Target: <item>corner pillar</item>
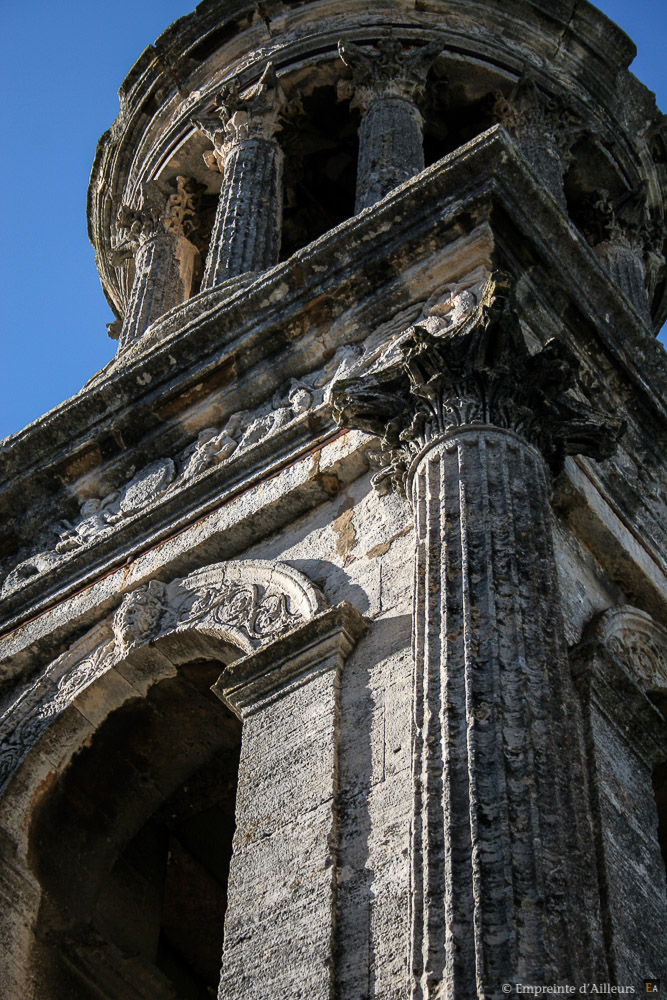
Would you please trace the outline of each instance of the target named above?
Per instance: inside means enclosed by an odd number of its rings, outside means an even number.
[[[283,154],[274,135],[280,130],[279,115],[285,101],[285,96],[276,78],[272,64],[268,64],[257,86],[249,96],[240,99],[238,88],[231,85],[218,97],[219,118],[195,119],[193,123],[213,142],[214,150],[205,156],[207,165],[222,172],[222,183],[202,285],[205,290],[246,273],[266,270],[278,263],[282,225],[282,188]]]
[[[615,437],[589,410],[571,408],[564,393],[574,374],[574,358],[556,341],[530,357],[510,303],[508,278],[498,274],[489,281],[477,312],[445,339],[415,327],[400,343],[402,360],[368,376],[336,383],[333,394],[335,415],[343,426],[355,426],[381,435],[385,466],[376,479],[378,487],[403,489],[413,500],[416,524],[414,619],[412,901],[411,934],[412,997],[416,1000],[501,1000],[503,983],[571,983],[603,979],[607,973],[602,936],[592,826],[586,792],[583,744],[568,667],[548,504],[549,464],[557,465],[568,451],[607,455]]]
[[[314,1000],[330,1000],[333,988],[336,933],[338,814],[338,752],[340,676],[344,660],[367,627],[353,607],[344,603],[322,614],[277,642],[226,667],[213,690],[243,721],[236,813],[237,821],[229,879],[219,1000],[255,1000],[292,995],[297,982],[300,994]]]

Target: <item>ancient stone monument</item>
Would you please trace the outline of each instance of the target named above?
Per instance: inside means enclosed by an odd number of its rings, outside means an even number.
[[[0,994],[8,1000],[490,1000],[536,988],[570,994],[645,992],[644,980],[667,980],[667,629],[665,353],[654,337],[667,316],[667,128],[652,96],[631,74],[632,42],[586,0],[207,0],[146,48],[120,89],[120,115],[99,143],[89,188],[89,225],[103,287],[116,316],[117,357],[75,396],[2,445],[0,792]]]

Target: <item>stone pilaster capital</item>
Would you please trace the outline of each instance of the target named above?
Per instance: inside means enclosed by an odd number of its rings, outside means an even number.
[[[149,181],[142,186],[141,204],[138,210],[124,203],[117,213],[116,222],[121,238],[111,251],[111,262],[117,267],[136,253],[137,249],[151,238],[164,233],[189,238],[199,227],[199,203],[202,186],[192,178],[178,176],[169,185],[156,181]]]
[[[538,448],[552,468],[558,469],[567,454],[583,454],[599,459],[610,456],[625,427],[605,418],[581,399],[582,389],[576,359],[563,342],[553,339],[534,355],[528,351],[512,301],[512,282],[508,275],[498,271],[490,277],[475,312],[445,336],[437,336],[418,326],[407,331],[374,368],[360,377],[335,382],[331,395],[334,417],[340,426],[364,430],[381,438],[380,462],[384,466],[374,482],[382,490],[393,487],[404,493],[411,464],[433,445],[462,429],[507,429]]]
[[[398,98],[417,104],[423,99],[427,74],[442,49],[441,43],[436,42],[415,48],[404,48],[402,42],[390,33],[379,40],[375,48],[363,48],[350,41],[341,40],[338,44],[339,57],[352,72],[352,80],[341,80],[338,89],[339,100],[351,98],[351,106],[359,108],[365,114],[373,102],[382,98]]]
[[[272,139],[281,128],[280,116],[288,101],[277,78],[273,64],[268,62],[258,83],[242,96],[236,79],[223,87],[217,98],[217,108],[213,115],[205,117],[196,117],[192,119],[193,126],[205,134],[213,144],[214,149],[203,156],[209,168],[222,170],[225,158],[231,147],[247,139]]]

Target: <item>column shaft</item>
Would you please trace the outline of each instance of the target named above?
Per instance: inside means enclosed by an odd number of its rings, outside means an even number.
[[[599,925],[591,834],[584,797],[583,748],[575,724],[552,545],[546,474],[541,456],[512,432],[474,426],[456,431],[430,449],[418,464],[412,486],[417,528],[415,634],[415,806],[412,860],[414,889],[412,938],[413,994],[414,998],[500,998],[503,982],[574,984],[604,974]]]
[[[194,275],[195,263],[198,252],[195,246],[183,236],[172,232],[161,232],[147,238],[137,249],[135,259],[135,274],[119,341],[119,350],[140,337],[151,323],[173,307],[185,301],[191,295]]]
[[[595,246],[595,252],[607,269],[613,281],[626,296],[648,325],[652,325],[646,279],[646,268],[641,252],[632,249],[632,247],[619,241],[605,241]]]
[[[557,139],[546,131],[529,127],[517,134],[516,141],[521,151],[540,178],[545,186],[563,208],[567,209],[564,187],[564,168],[563,159]]]
[[[233,144],[225,155],[223,178],[202,287],[209,288],[249,271],[262,271],[278,263],[282,218],[282,181],[283,155],[277,142],[273,139],[255,137],[243,139]]]
[[[420,172],[424,167],[422,118],[414,102],[395,96],[382,96],[373,101],[362,119],[360,130],[360,141],[356,193],[355,213],[377,202],[391,190]]]

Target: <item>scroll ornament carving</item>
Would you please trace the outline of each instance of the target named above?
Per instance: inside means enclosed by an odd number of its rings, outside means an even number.
[[[667,629],[657,623],[645,612],[631,606],[622,606],[610,609],[602,614],[590,631],[593,637],[599,640],[615,656],[631,675],[637,679],[642,687],[649,693],[667,694]]]
[[[48,667],[44,674],[25,691],[7,710],[0,718],[0,792],[4,788],[19,763],[57,716],[91,683],[110,665],[113,646],[107,629],[103,626],[95,629]]]
[[[20,762],[58,715],[62,713],[86,687],[99,678],[120,659],[126,658],[133,650],[169,633],[199,626],[225,637],[245,653],[250,653],[311,619],[327,606],[322,594],[304,575],[284,564],[258,560],[242,560],[208,566],[167,584],[152,579],[124,596],[110,624],[101,623],[45,669],[39,679],[29,686],[0,717],[0,791]]]
[[[192,118],[192,124],[209,138],[214,148],[203,155],[208,168],[222,172],[226,154],[231,146],[247,139],[271,139],[282,127],[280,116],[287,103],[285,95],[278,81],[273,64],[269,61],[257,85],[245,94],[241,95],[238,81],[234,80],[222,88],[216,100],[217,114]]]
[[[405,48],[400,40],[390,34],[379,39],[376,48],[361,48],[351,41],[341,40],[338,44],[339,56],[352,73],[352,80],[341,80],[338,86],[338,96],[340,100],[351,99],[351,107],[359,107],[364,113],[372,102],[380,98],[395,97],[417,103],[423,100],[427,75],[443,46],[438,41],[416,48]]]
[[[384,359],[362,376],[336,381],[331,392],[334,417],[340,426],[361,429],[380,438],[380,451],[375,459],[381,467],[373,482],[383,492],[393,488],[405,494],[410,464],[425,448],[451,430],[470,425],[489,425],[512,430],[540,449],[553,469],[558,469],[567,454],[584,454],[599,459],[610,456],[624,427],[603,417],[573,393],[582,388],[577,376],[578,363],[564,343],[552,339],[537,354],[529,355],[511,299],[512,284],[509,276],[497,271],[488,281],[478,306],[460,325],[441,337],[416,325],[391,350],[398,360]]]
[[[182,629],[205,617],[208,623],[220,626],[232,634],[239,633],[246,644],[254,648],[294,628],[304,620],[302,615],[291,610],[288,597],[259,584],[213,586],[200,590],[182,592],[178,586],[166,586],[154,580],[125,596],[112,621],[117,653],[124,657],[132,649],[170,631]]]
[[[146,182],[142,187],[141,206],[138,210],[124,203],[119,210],[116,220],[117,227],[124,235],[111,251],[110,260],[113,266],[121,266],[136,253],[137,248],[157,234],[164,232],[190,239],[199,227],[199,209],[201,192],[204,187],[194,179],[179,175],[175,178],[174,187],[155,181]]]

